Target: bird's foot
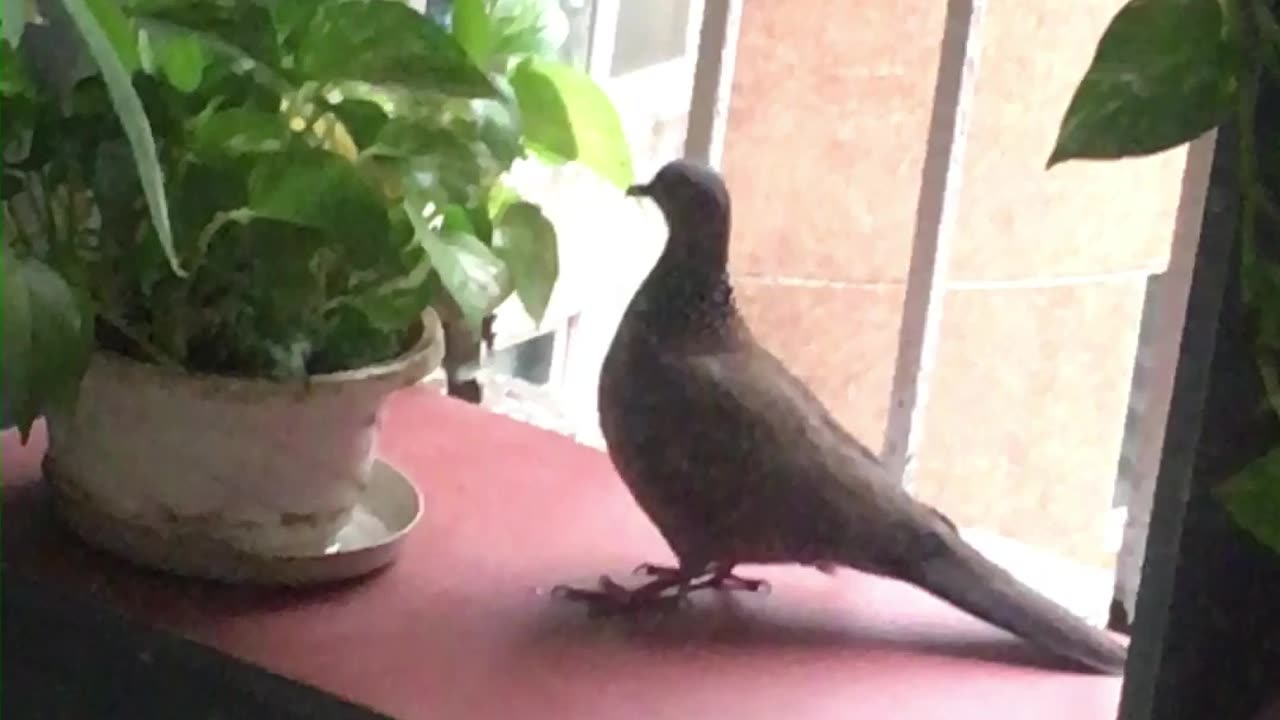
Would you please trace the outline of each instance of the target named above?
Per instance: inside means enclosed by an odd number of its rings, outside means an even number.
[[[558,598],[585,604],[590,615],[622,615],[654,610],[663,611],[673,609],[685,601],[687,583],[679,578],[657,578],[634,589],[626,587],[606,576],[601,576],[596,589],[578,588],[562,585],[554,587],[552,593]]]
[[[686,571],[676,567],[664,566],[651,563],[643,563],[635,568],[635,573],[661,579],[681,580],[684,584],[685,593],[702,589],[755,592],[769,592],[771,588],[767,581],[741,577],[731,572],[732,567],[720,567],[712,566],[699,575],[691,576]]]

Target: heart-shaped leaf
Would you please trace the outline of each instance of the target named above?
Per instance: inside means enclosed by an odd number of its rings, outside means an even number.
[[[142,67],[149,73],[159,72],[176,88],[183,92],[191,93],[199,86],[208,60],[203,45],[197,37],[169,34],[141,33],[139,45]]]
[[[283,114],[240,107],[233,107],[212,113],[202,119],[193,129],[191,139],[194,152],[207,162],[216,163],[225,158],[253,154],[277,153],[285,150],[291,138],[291,133]]]
[[[318,149],[298,146],[296,141],[289,152],[262,156],[249,177],[249,209],[254,215],[314,228],[352,247],[375,244],[386,238],[388,220],[380,196],[363,178],[352,163],[333,153]]]
[[[87,366],[90,347],[87,318],[83,305],[60,275],[40,261],[30,258],[17,258],[7,251],[3,253],[3,284],[0,288],[4,323],[0,325],[0,370],[2,374],[6,408],[19,428],[25,442],[33,422],[43,411],[53,408],[64,410],[73,406],[81,378]]]
[[[457,229],[433,228],[422,214],[422,205],[407,199],[405,209],[414,224],[415,238],[427,252],[441,283],[457,305],[466,323],[474,331],[478,331],[485,316],[492,312],[512,291],[510,276],[504,263],[480,240],[467,232]]]
[[[297,63],[300,71],[317,80],[336,81],[356,79],[372,83],[397,84],[412,88],[467,97],[492,97],[495,91],[485,74],[471,61],[466,52],[448,32],[403,3],[390,0],[370,0],[366,2],[327,3],[311,18],[300,42]]]
[[[569,66],[532,57],[520,62],[511,79],[520,107],[526,139],[531,149],[560,162],[576,161],[589,168],[619,187],[625,187],[635,182],[630,150],[616,110],[606,94],[588,75]]]
[[[1075,92],[1061,124],[1056,145],[1048,162],[1049,166],[1074,158],[1110,159],[1151,154],[1188,142],[1221,123],[1233,108],[1238,85],[1237,69],[1241,50],[1238,38],[1230,32],[1221,0],[1131,0],[1116,14],[1100,41],[1091,64]]]
[[[536,205],[522,201],[506,206],[494,227],[493,249],[508,267],[516,292],[527,312],[539,324],[543,319],[558,276],[559,266],[555,228]]]

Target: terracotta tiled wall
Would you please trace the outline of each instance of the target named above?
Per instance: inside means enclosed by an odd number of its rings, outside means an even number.
[[[728,121],[724,169],[733,191],[735,232],[732,262],[745,311],[762,339],[819,392],[839,417],[874,449],[882,443],[915,216],[945,4],[930,0],[872,3],[825,0],[790,2],[748,0],[744,7]]]
[[[1181,151],[1119,164],[1073,164],[1044,170],[1063,111],[1103,29],[1122,1],[988,3],[959,199],[961,208],[941,305],[941,332],[917,454],[916,491],[967,525],[984,527],[1095,564],[1110,565],[1103,529],[1114,483],[1146,278],[1166,266],[1184,157]],[[875,449],[883,444],[936,77],[947,2],[852,3],[840,0],[746,1],[739,44],[724,162],[735,203],[734,267],[746,312],[761,337],[819,392],[839,417]]]

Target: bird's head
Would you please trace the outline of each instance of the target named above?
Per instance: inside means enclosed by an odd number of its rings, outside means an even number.
[[[727,263],[727,250],[729,234],[730,200],[724,181],[715,170],[692,161],[677,160],[665,164],[649,182],[631,186],[627,191],[628,196],[649,198],[660,208],[667,222],[669,233],[665,254],[668,259],[679,260],[682,264],[691,263],[722,273]]]

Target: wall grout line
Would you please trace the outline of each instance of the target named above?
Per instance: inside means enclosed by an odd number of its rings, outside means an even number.
[[[1098,284],[1137,282],[1144,282],[1151,276],[1165,272],[1165,265],[1154,265],[1147,267],[1092,274],[1051,276],[1038,278],[951,281],[946,284],[946,290],[953,291],[995,290],[1000,289],[1033,289]]]
[[[1159,264],[1150,266],[1102,273],[1022,278],[978,280],[947,280],[941,288],[944,292],[956,292],[1013,289],[1038,289],[1098,284],[1144,282],[1151,276],[1165,272],[1165,265]],[[796,287],[822,289],[896,289],[908,284],[908,280],[878,281],[838,280],[757,273],[737,273],[733,276],[735,281],[745,284],[763,284],[787,287]]]
[[[973,102],[981,48],[981,26],[986,12],[986,0],[948,0],[944,24],[927,146],[922,172],[915,234],[913,241],[884,446],[882,455],[891,475],[909,488],[915,467],[914,456],[922,441],[930,380],[937,351],[951,246],[956,232],[970,112]]]
[[[755,284],[766,284],[787,287],[795,287],[825,289],[880,289],[899,288],[904,286],[905,281],[846,281],[804,277],[771,275],[756,273],[737,273],[732,276],[733,280],[740,283]]]

